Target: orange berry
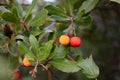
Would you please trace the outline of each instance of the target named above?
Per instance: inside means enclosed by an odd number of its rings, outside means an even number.
[[[34,61],[34,58],[29,58],[25,57],[23,60],[23,61],[24,66],[28,67],[33,65],[29,62],[31,61]]]
[[[75,47],[79,47],[81,44],[81,39],[78,37],[72,37],[70,40],[70,46]]]
[[[59,39],[60,44],[65,45],[69,44],[70,40],[69,36],[65,35],[61,35]]]
[[[21,79],[22,78],[22,74],[21,71],[15,71],[13,74],[13,78],[16,80]]]

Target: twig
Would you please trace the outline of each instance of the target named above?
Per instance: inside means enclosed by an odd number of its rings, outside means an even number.
[[[48,74],[48,80],[52,80],[52,77],[51,72],[48,68],[47,72]]]
[[[74,18],[72,14],[70,20],[71,18],[71,24],[73,31],[74,36],[76,36],[74,24]]]
[[[52,60],[48,58],[43,62],[43,65],[47,65],[49,62],[50,61]]]
[[[31,73],[29,74],[32,74],[33,77],[36,77],[37,68],[39,63],[38,58],[35,66],[33,70],[29,72]]]
[[[69,34],[72,30],[72,34],[75,36],[76,36],[74,24],[74,16],[72,15],[70,16],[69,17],[71,22],[68,28],[67,33]]]
[[[4,42],[3,48],[8,48],[9,43],[7,41],[5,44]]]
[[[21,21],[21,25],[24,25],[22,26],[26,29],[25,30],[29,31],[28,27],[26,26],[25,21]]]
[[[40,64],[45,72],[46,70],[47,72],[48,68],[42,64]]]

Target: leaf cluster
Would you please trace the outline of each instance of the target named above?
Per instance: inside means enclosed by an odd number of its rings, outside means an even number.
[[[76,10],[74,1],[72,0],[65,0],[64,3],[65,3],[64,6],[58,5],[45,5],[47,6],[41,8],[35,15],[33,12],[33,11],[38,2],[38,0],[33,0],[32,4],[30,5],[25,13],[26,13],[24,16],[23,12],[24,12],[23,8],[20,4],[16,3],[13,3],[12,5],[12,9],[10,10],[4,7],[5,6],[0,6],[0,16],[2,24],[1,23],[3,34],[2,36],[0,33],[0,37],[4,36],[5,37],[9,37],[7,36],[9,33],[7,32],[11,31],[12,33],[9,38],[6,39],[7,44],[4,44],[4,46],[7,50],[9,52],[13,51],[14,54],[14,50],[9,50],[11,49],[9,48],[14,49],[18,48],[16,52],[19,52],[18,56],[26,56],[26,55],[30,57],[35,58],[36,61],[38,60],[39,61],[39,65],[43,65],[47,67],[48,68],[55,68],[59,70],[67,73],[71,73],[80,71],[84,74],[89,78],[96,78],[99,74],[99,69],[98,67],[93,60],[91,56],[85,59],[81,58],[76,58],[82,55],[78,54],[82,51],[81,50],[75,51],[77,49],[72,49],[69,45],[65,46],[61,45],[57,42],[59,35],[66,33],[72,30],[79,31],[79,26],[86,26],[91,23],[92,19],[89,14],[92,11],[99,1],[100,0],[89,0],[81,1],[80,4],[81,4],[79,8]],[[65,26],[61,28],[57,27],[60,26],[60,25]],[[77,52],[77,57],[73,57]],[[8,26],[6,29],[5,25],[9,25]],[[11,24],[12,22],[14,25],[13,27]],[[74,25],[75,29],[72,28]],[[69,25],[71,26],[67,27],[65,27]],[[4,35],[5,32],[7,35]],[[3,41],[4,39],[0,40]],[[12,45],[12,46],[10,45],[11,43]]]

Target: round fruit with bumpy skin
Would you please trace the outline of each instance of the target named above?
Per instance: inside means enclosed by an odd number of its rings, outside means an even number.
[[[16,80],[23,78],[22,77],[22,73],[19,71],[15,71],[13,74],[13,78]]]
[[[70,46],[75,47],[79,47],[81,44],[81,39],[79,37],[73,36],[75,37],[71,37],[70,40]]]
[[[29,62],[31,61],[34,61],[34,58],[29,58],[25,57],[23,60],[23,62],[24,66],[29,67],[33,65]]]
[[[64,45],[68,45],[70,41],[70,40],[69,36],[65,35],[61,35],[59,39],[60,44]]]

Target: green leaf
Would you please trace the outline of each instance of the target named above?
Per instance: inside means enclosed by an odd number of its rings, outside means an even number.
[[[18,42],[18,46],[20,51],[24,54],[26,54],[30,56],[31,57],[35,57],[33,53],[27,48],[23,42],[19,41]]]
[[[45,9],[41,9],[43,10],[40,10],[34,18],[30,21],[30,25],[33,26],[41,26],[45,23],[47,16],[48,11]]]
[[[91,23],[92,21],[92,20],[91,16],[83,16],[81,21],[80,24],[83,25],[87,25]]]
[[[2,19],[6,20],[6,21],[15,23],[19,24],[20,23],[20,19],[17,17],[12,13],[8,12],[4,12],[2,15]]]
[[[11,12],[9,10],[2,6],[0,6],[0,12]]]
[[[73,9],[74,11],[73,4],[73,0],[66,0],[66,6],[67,12],[71,15],[73,15]]]
[[[35,36],[37,36],[42,32],[40,30],[34,30],[36,31],[32,31],[29,33]]]
[[[62,22],[66,21],[70,21],[70,19],[68,18],[63,17],[55,15],[51,15],[50,18],[55,19],[52,21],[64,21]]]
[[[79,11],[75,17],[75,21],[78,25],[80,21],[81,23],[82,17],[85,13],[85,10],[82,10],[80,13]]]
[[[38,39],[39,44],[40,43],[42,39],[47,33],[43,32],[42,31]]]
[[[82,3],[86,0],[75,0],[74,3],[74,7],[77,8],[82,5]]]
[[[29,22],[32,18],[33,15],[31,14],[30,13],[26,19],[25,18],[25,23],[28,24],[29,24]]]
[[[16,12],[18,17],[21,18],[23,17],[23,9],[21,5],[17,3],[13,3],[12,6],[13,10],[12,11],[14,15],[14,12]],[[14,11],[14,10],[15,10],[16,11]]]
[[[18,10],[17,8],[13,8],[12,11],[12,12],[15,16],[19,17]]]
[[[90,56],[90,57],[79,61],[78,64],[81,68],[83,73],[84,73],[86,77],[91,78],[96,78],[99,74],[99,69],[97,65],[95,63],[92,58],[92,56]]]
[[[29,14],[33,13],[32,12],[32,11],[36,5],[38,1],[39,0],[33,0],[32,4],[30,5],[26,14],[25,19],[29,16]]]
[[[50,5],[46,6],[45,8],[48,10],[49,14],[54,15],[61,16],[67,18],[69,17],[64,13],[64,10],[63,10],[58,7]]]
[[[36,36],[30,35],[29,40],[30,44],[32,47],[32,49],[35,54],[39,54],[39,44],[36,38],[34,37]]]
[[[88,25],[92,22],[92,18],[89,16],[84,16],[80,18],[82,19],[80,20],[76,20],[75,23],[77,23],[79,25]]]
[[[116,2],[120,4],[120,0],[109,0],[115,2]]]
[[[53,47],[53,42],[55,41],[51,40],[47,42],[42,46],[43,47],[39,50],[41,51],[40,55],[40,59],[43,60],[49,57],[50,54]]]
[[[13,27],[13,32],[15,32],[17,34],[21,34],[22,32],[23,30],[24,32],[24,27],[20,24],[15,24],[14,29]]]
[[[81,13],[82,10],[85,10],[85,14],[91,11],[96,5],[99,1],[100,0],[85,0],[82,4],[80,8],[79,9],[78,14]]]
[[[69,49],[70,53],[74,56],[77,55],[75,56],[81,55],[82,57],[83,54],[81,49],[79,48],[70,47]]]
[[[22,35],[18,35],[14,37],[16,38],[14,39],[19,39],[24,40],[24,36]]]
[[[2,14],[2,13],[1,11],[0,14],[0,18]]]
[[[80,69],[80,67],[78,67],[76,62],[75,61],[71,61],[66,59],[56,59],[55,61],[55,59],[51,61],[50,64],[57,69],[63,72],[69,73],[78,72]]]
[[[54,51],[50,56],[50,58],[65,58],[66,54],[68,53],[68,49],[65,47],[61,45],[60,46],[56,46]]]

